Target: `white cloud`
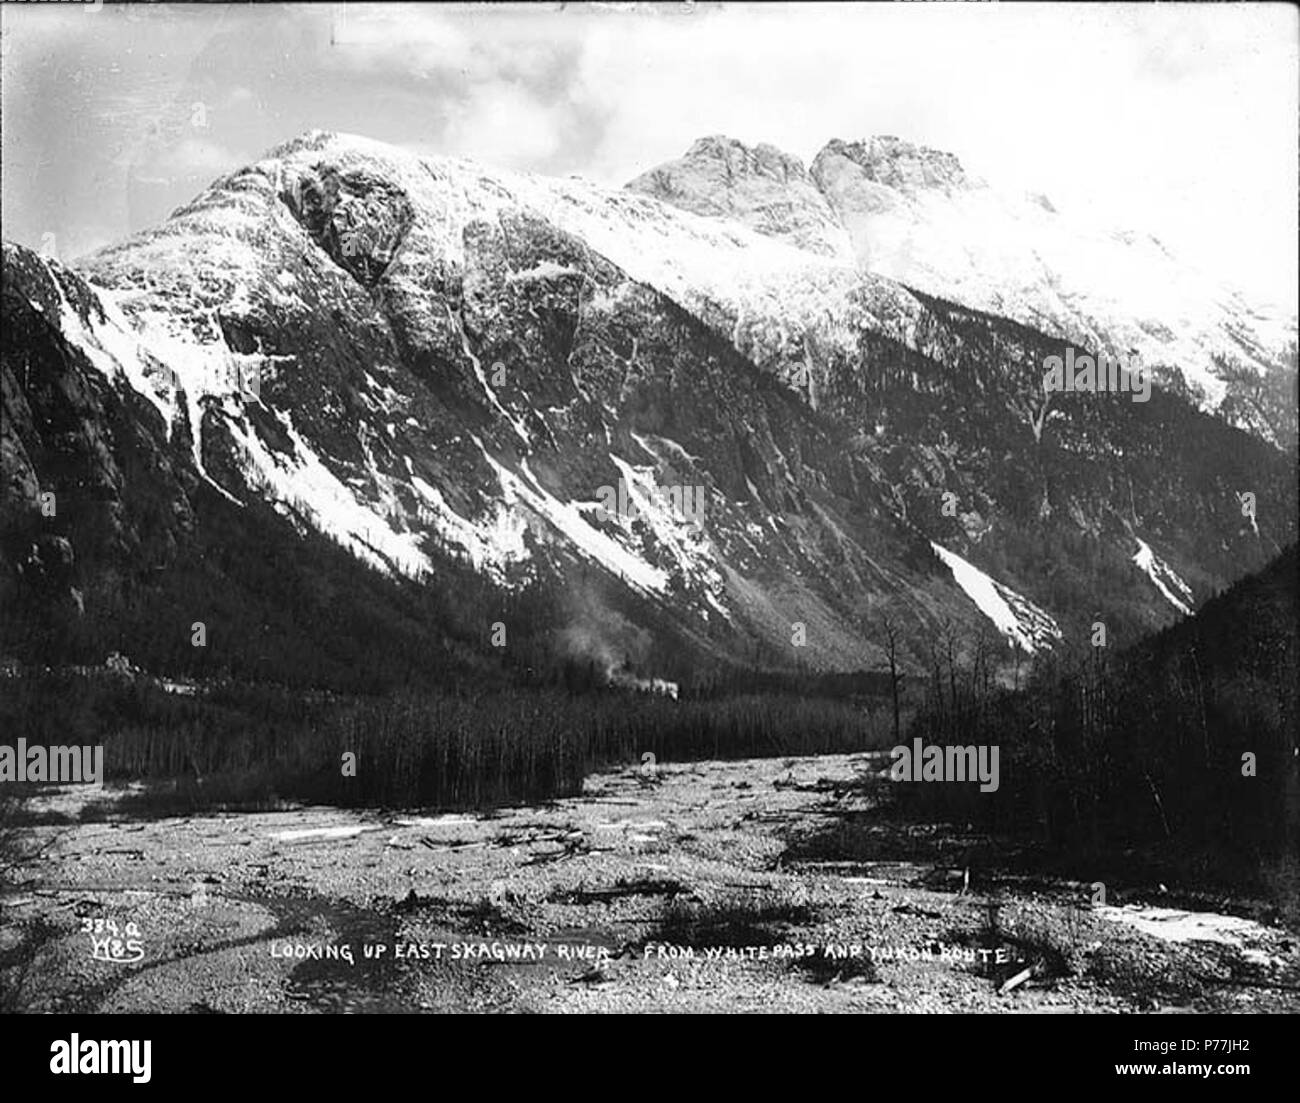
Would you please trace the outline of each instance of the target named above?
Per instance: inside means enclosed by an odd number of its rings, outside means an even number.
[[[228,172],[239,165],[240,159],[231,151],[214,142],[196,138],[187,138],[170,148],[160,151],[155,162],[151,167],[155,172],[160,170],[174,177],[188,177],[197,176],[213,178]]]
[[[476,88],[465,109],[454,113],[443,139],[441,153],[451,152],[497,166],[526,170],[554,154],[559,145],[561,120],[557,111],[540,106],[517,85],[489,84]]]

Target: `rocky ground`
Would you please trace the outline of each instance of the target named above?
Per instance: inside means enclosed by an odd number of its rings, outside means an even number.
[[[502,1011],[534,1012],[829,1011],[965,1012],[1300,1011],[1300,936],[1252,919],[1250,903],[1233,901],[1234,915],[1177,913],[1158,891],[1112,893],[1105,907],[1092,907],[1088,885],[1024,875],[988,859],[989,848],[948,826],[900,823],[888,813],[879,754],[659,765],[652,779],[634,768],[591,775],[581,797],[484,816],[407,814],[313,808],[140,821],[115,810],[123,794],[72,787],[29,800],[31,857],[0,900],[4,1001],[10,1009],[179,1012]]]

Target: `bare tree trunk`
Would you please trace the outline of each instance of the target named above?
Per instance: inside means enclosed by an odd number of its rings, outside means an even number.
[[[1207,769],[1211,758],[1204,690],[1196,651],[1193,646],[1190,653],[1194,672],[1196,677],[1197,691],[1200,707],[1200,713],[1204,752],[1204,764]]]
[[[945,623],[944,638],[945,651],[948,667],[948,676],[950,691],[950,706],[954,724],[956,721],[958,710],[958,701],[955,659],[956,645],[956,628],[950,623]]]
[[[893,732],[895,745],[898,745],[900,737],[900,722],[899,677],[897,667],[897,630],[890,617],[884,617],[884,625],[888,646],[888,653],[890,669],[893,710]]]

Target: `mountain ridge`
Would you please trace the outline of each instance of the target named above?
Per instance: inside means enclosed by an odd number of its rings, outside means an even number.
[[[832,258],[630,193],[416,156],[360,138],[311,131],[217,181],[165,223],[64,269],[15,246],[5,246],[5,315],[22,340],[5,346],[6,387],[32,408],[31,429],[6,434],[6,524],[39,525],[39,491],[76,492],[67,465],[102,428],[104,412],[55,397],[65,384],[123,395],[131,424],[178,473],[157,492],[178,517],[193,509],[199,483],[237,507],[266,500],[287,525],[324,532],[373,569],[434,586],[446,548],[504,592],[539,586],[574,596],[549,645],[591,656],[651,655],[651,635],[674,638],[697,660],[845,670],[882,665],[878,620],[889,610],[906,625],[908,668],[924,670],[927,641],[946,622],[974,649],[985,632],[1030,652],[1082,637],[1101,594],[1116,631],[1130,637],[1177,611],[1167,595],[1186,585],[1196,603],[1295,538],[1292,478],[1280,453],[1160,392],[1147,405],[1064,394],[1044,406],[1037,366],[1060,342],[1010,321],[935,298]],[[130,541],[77,547],[75,568],[104,579],[129,567]],[[704,489],[702,526],[672,515],[655,491],[684,483]],[[98,522],[116,534],[134,515],[119,477],[95,484],[112,507]],[[602,488],[623,484],[642,516],[601,515]],[[140,524],[165,544],[190,537],[156,508]],[[1236,494],[1248,486],[1259,496],[1258,529],[1243,524]],[[72,437],[48,437],[40,427],[62,417],[79,426]],[[15,582],[28,550],[14,545],[3,564]],[[254,395],[231,383],[246,370],[259,381]],[[99,594],[80,576],[59,585]]]
[[[1159,385],[1188,389],[1203,407],[1268,440],[1286,446],[1273,426],[1242,410],[1237,396],[1244,381],[1281,374],[1281,387],[1294,386],[1295,368],[1284,361],[1297,329],[1296,315],[1276,304],[1252,303],[1235,290],[1181,262],[1154,236],[1088,226],[1063,216],[1045,195],[1002,193],[966,171],[957,156],[886,134],[858,141],[829,140],[806,169],[798,159],[765,145],[754,147],[719,135],[696,142],[682,159],[651,169],[626,187],[707,216],[736,219],[755,230],[962,305],[1003,315],[1093,352],[1140,353]],[[765,167],[779,160],[797,167],[794,185],[779,184]],[[1242,378],[1226,373],[1221,359],[1240,362]]]

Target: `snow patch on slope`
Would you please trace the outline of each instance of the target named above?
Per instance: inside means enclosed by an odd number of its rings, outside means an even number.
[[[308,514],[313,527],[337,540],[359,558],[389,575],[395,571],[414,579],[431,570],[432,564],[420,549],[417,534],[393,532],[388,521],[365,504],[327,468],[293,425],[289,414],[275,413],[294,445],[291,459],[269,450],[255,431],[245,427],[239,418],[228,419],[228,429],[244,455],[246,477],[270,496]]]
[[[108,379],[123,378],[135,390],[154,405],[163,419],[169,440],[177,410],[176,397],[168,387],[161,391],[155,388],[162,381],[155,372],[152,378],[146,371],[141,346],[129,322],[103,291],[96,289],[105,318],[104,322],[86,324],[64,294],[61,284],[56,277],[52,282],[60,297],[61,315],[59,322],[62,334],[82,350],[95,368]]]
[[[1063,634],[1052,617],[1027,599],[998,582],[955,554],[931,541],[931,548],[951,571],[956,582],[1008,640],[1030,654],[1051,648],[1053,639],[1060,639]]]
[[[1189,587],[1165,562],[1157,557],[1148,544],[1136,537],[1139,551],[1132,557],[1132,561],[1145,572],[1166,599],[1185,615],[1191,615],[1193,595]],[[1169,588],[1171,584],[1182,595],[1183,601]]]
[[[499,401],[489,385],[479,357],[472,351],[461,314],[447,307],[447,314],[459,335],[463,352],[470,361],[477,379],[492,405],[511,426],[523,442],[526,448],[531,446],[531,441],[525,428]]]
[[[506,277],[507,284],[528,283],[562,277],[580,277],[584,274],[575,268],[558,264],[554,261],[544,260],[527,270],[509,272]]]
[[[656,543],[675,559],[683,578],[704,588],[707,596],[715,597],[725,593],[725,581],[714,560],[709,539],[704,529],[702,516],[698,517],[698,523],[676,510],[664,489],[659,487],[654,477],[655,467],[635,467],[610,452],[610,458],[620,472],[630,500],[637,508],[640,521],[649,527]],[[703,512],[706,487],[682,487],[679,493],[690,496],[689,501],[697,511]],[[615,519],[628,529],[634,522],[619,515]]]
[[[476,436],[474,441],[497,475],[508,503],[522,502],[557,529],[580,551],[641,590],[661,595],[667,592],[668,575],[663,570],[645,562],[625,549],[620,544],[588,523],[576,505],[559,501],[540,487],[525,461],[521,466],[526,479],[510,471],[491,456]]]
[[[419,476],[411,474],[410,483],[432,510],[420,510],[419,520],[433,528],[440,536],[463,549],[476,570],[487,571],[499,582],[506,583],[505,570],[509,565],[529,560],[529,551],[523,537],[527,527],[526,521],[512,510],[499,504],[487,517],[471,522],[462,517],[451,508],[440,491]]]
[[[158,315],[151,327],[147,314],[133,324],[108,288],[92,287],[104,320],[85,322],[67,298],[57,277],[51,280],[60,298],[59,326],[66,339],[80,348],[91,364],[109,380],[123,379],[160,412],[169,442],[182,400],[185,404],[191,434],[193,463],[202,479],[235,505],[243,504],[208,475],[202,459],[202,398],[215,393],[211,382],[225,377],[229,353],[224,343],[205,345],[177,336],[157,322],[166,316]]]

